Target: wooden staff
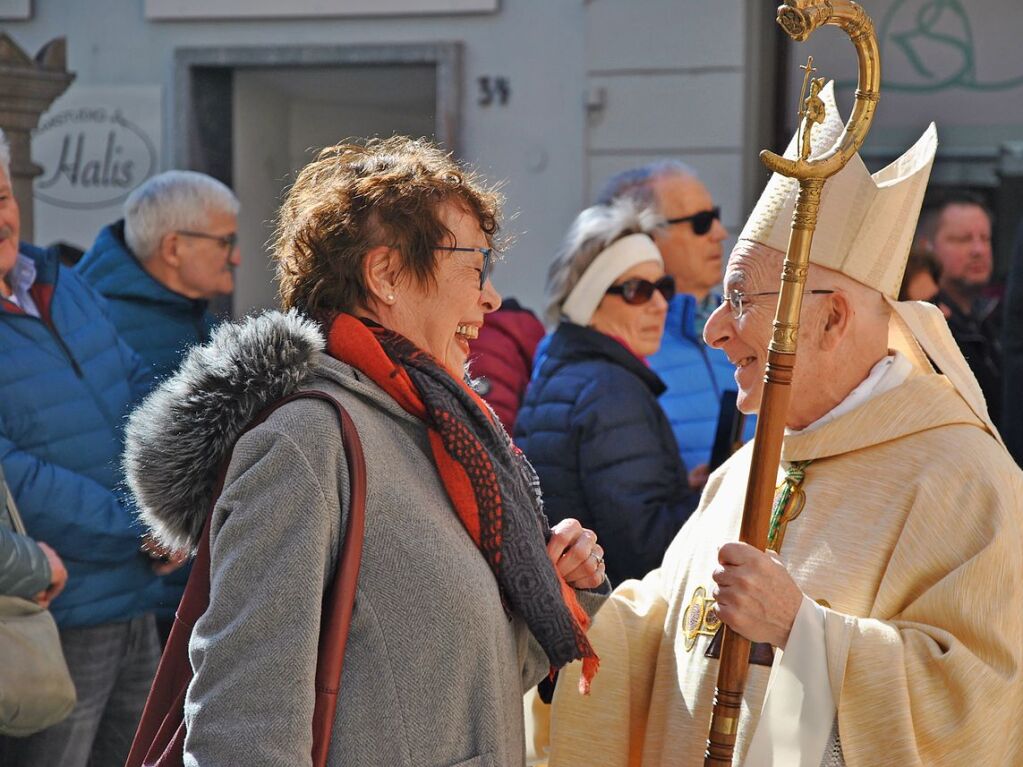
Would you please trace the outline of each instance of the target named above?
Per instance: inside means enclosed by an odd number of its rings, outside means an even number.
[[[815,160],[800,154],[791,160],[766,150],[759,156],[770,171],[798,180],[799,188],[788,247],[781,276],[781,290],[765,374],[765,388],[756,428],[752,458],[739,539],[764,550],[790,397],[802,296],[809,264],[809,256],[822,190],[826,179],[840,171],[859,149],[869,129],[879,97],[880,81],[880,57],[873,23],[860,6],[848,0],[789,0],[778,9],[777,21],[792,39],[803,42],[820,26],[836,25],[848,34],[858,55],[858,82],[854,109],[836,146]],[[741,703],[749,665],[750,641],[725,627],[715,697],[704,767],[732,767]]]

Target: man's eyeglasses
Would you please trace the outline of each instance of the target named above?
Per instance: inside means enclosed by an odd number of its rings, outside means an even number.
[[[237,246],[238,240],[238,234],[234,232],[224,235],[218,235],[186,230],[177,230],[176,234],[182,236],[210,240],[216,242],[223,248],[229,251],[233,250]]]
[[[613,285],[607,289],[606,294],[621,295],[626,304],[635,305],[642,305],[651,300],[655,291],[660,292],[666,301],[670,302],[676,291],[675,281],[672,276],[667,275],[654,282],[644,279],[634,278],[617,285]]]
[[[779,295],[781,291],[773,291],[750,293],[746,293],[739,291],[731,291],[721,296],[720,301],[721,304],[728,302],[734,318],[738,319],[743,316],[748,300],[753,297]],[[808,290],[804,291],[803,295],[818,295],[831,294],[835,292],[834,290],[819,289],[817,290]]]
[[[483,256],[483,263],[480,272],[479,290],[483,290],[486,282],[490,277],[493,267],[493,248],[487,247],[467,247],[445,246],[437,246],[437,249],[442,250],[456,252],[480,252]]]
[[[669,225],[679,224],[689,222],[695,235],[704,235],[709,232],[715,220],[719,220],[721,216],[721,208],[716,206],[712,209],[701,211],[688,216],[667,219],[665,223]]]

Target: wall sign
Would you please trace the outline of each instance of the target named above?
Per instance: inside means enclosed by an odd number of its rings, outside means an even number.
[[[99,228],[120,217],[122,203],[136,187],[159,170],[162,139],[160,89],[156,87],[94,87],[73,85],[41,118],[32,138],[32,157],[44,170],[34,183],[36,239],[42,243],[63,239],[83,247],[91,243]]]

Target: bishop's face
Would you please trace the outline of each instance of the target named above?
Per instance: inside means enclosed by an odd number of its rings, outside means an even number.
[[[778,293],[783,253],[756,243],[741,240],[735,246],[726,267],[723,294],[726,298],[709,318],[704,331],[704,340],[710,346],[723,350],[735,368],[734,375],[738,390],[737,408],[745,414],[758,413],[761,406],[768,351],[779,298]],[[841,362],[821,350],[821,311],[827,307],[821,302],[827,296],[804,294],[800,325],[799,351],[792,381],[791,402],[787,419],[790,426],[801,428],[830,409],[825,390],[820,384],[820,375],[827,375],[834,365]],[[729,295],[734,299],[741,296],[741,311],[728,300]],[[771,293],[761,297],[752,294]]]
[[[725,299],[708,319],[704,331],[704,339],[707,344],[724,352],[735,367],[734,377],[738,388],[737,406],[740,411],[748,414],[758,412],[762,398],[768,347],[772,332],[772,325],[777,303],[777,296],[748,297],[755,293],[777,289],[776,259],[757,251],[762,247],[741,240],[730,256],[724,276],[723,295],[735,297],[741,293],[741,316],[736,317],[731,301]]]

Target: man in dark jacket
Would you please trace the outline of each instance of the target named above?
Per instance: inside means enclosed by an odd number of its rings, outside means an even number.
[[[992,277],[993,261],[991,238],[991,216],[982,198],[968,192],[955,190],[943,194],[936,204],[928,208],[922,215],[918,235],[918,244],[935,255],[942,267],[937,301],[946,314],[952,334],[981,387],[991,416],[997,425],[1001,419],[1002,380],[1001,320],[1002,308],[998,299],[984,295]]]
[[[1005,295],[1005,309],[1002,344],[1004,352],[1003,412],[1000,427],[1006,445],[1016,462],[1023,467],[1023,408],[1018,403],[1019,394],[1023,388],[1023,221],[1017,231],[1012,253],[1012,260]]]
[[[208,310],[209,299],[233,292],[233,270],[240,260],[237,244],[238,199],[224,184],[204,174],[190,171],[169,171],[150,178],[129,196],[124,206],[124,218],[104,228],[75,269],[108,301],[111,318],[122,336],[152,368],[158,380],[176,370],[187,347],[207,342],[214,319]]]
[[[104,312],[103,301],[74,271],[62,268],[56,254],[19,243],[20,218],[9,180],[9,149],[0,132],[0,392],[0,461],[29,535],[47,541],[66,564],[69,576],[64,592],[50,606],[60,631],[64,652],[79,701],[66,721],[27,738],[0,739],[0,762],[7,767],[112,765],[124,763],[158,660],[159,648],[152,610],[152,589],[157,578],[151,557],[140,551],[142,530],[129,509],[122,491],[120,464],[124,415],[151,386],[151,374],[140,359],[120,338]]]

